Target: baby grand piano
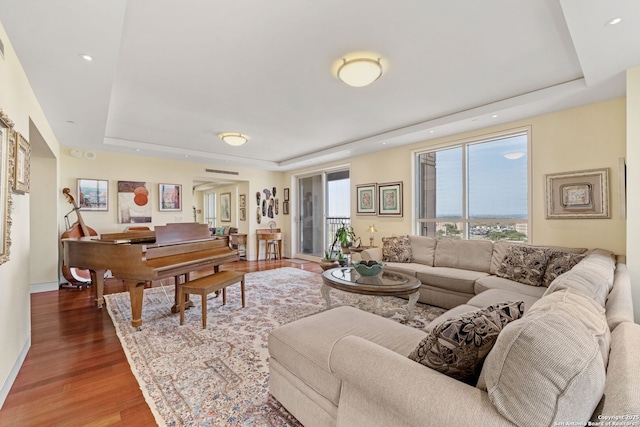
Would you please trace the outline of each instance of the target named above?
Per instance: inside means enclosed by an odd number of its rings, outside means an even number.
[[[190,272],[207,267],[213,267],[216,273],[220,264],[237,261],[239,257],[238,251],[230,248],[228,238],[212,239],[207,224],[189,223],[174,223],[163,226],[156,226],[154,231],[144,231],[104,234],[97,236],[63,239],[64,261],[66,266],[90,270],[93,284],[92,289],[99,309],[103,304],[104,273],[109,269],[113,276],[123,280],[129,289],[132,313],[132,326],[139,329],[142,324],[142,313],[143,291],[146,282],[174,276],[177,283]],[[176,288],[176,306],[178,305]]]

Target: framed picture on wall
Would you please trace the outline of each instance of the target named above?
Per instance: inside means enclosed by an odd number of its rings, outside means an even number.
[[[77,202],[79,210],[96,211],[108,211],[109,203],[109,189],[107,180],[93,179],[82,179],[77,179]]]
[[[150,183],[138,181],[118,181],[117,185],[118,203],[118,222],[122,224],[135,223],[148,223],[152,222],[152,207],[150,201]]]
[[[610,218],[609,207],[609,186],[608,169],[587,170],[573,172],[550,174],[546,174],[546,218],[550,219],[559,218],[577,219],[582,218]]]
[[[377,210],[376,207],[376,184],[375,183],[371,184],[357,185],[356,188],[356,194],[357,198],[356,202],[357,206],[356,213],[358,215],[375,215]]]
[[[159,184],[159,211],[181,211],[182,193],[180,184]]]
[[[15,193],[22,194],[29,193],[30,187],[30,154],[31,152],[30,145],[26,138],[19,132],[15,132],[15,149],[13,154],[14,158],[14,175],[13,190]]]
[[[378,216],[403,216],[403,202],[402,198],[403,190],[403,186],[402,182],[394,182],[392,183],[378,184]]]
[[[220,196],[220,217],[222,222],[231,222],[231,193],[229,192],[227,193],[222,193]]]

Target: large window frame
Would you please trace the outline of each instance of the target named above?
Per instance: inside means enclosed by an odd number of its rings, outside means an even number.
[[[531,167],[531,127],[522,127],[432,146],[418,150],[413,151],[414,183],[414,224],[413,234],[429,236],[439,238],[445,237],[457,239],[488,240],[510,240],[532,242],[531,212],[532,208],[531,197],[532,192]],[[506,217],[469,217],[469,182],[468,178],[469,162],[467,155],[469,148],[477,145],[519,136],[526,137],[526,205],[526,218]],[[434,197],[433,185],[434,179],[433,175],[435,168],[424,165],[430,160],[424,155],[452,150],[457,148],[461,149],[461,208],[460,216],[447,217],[437,215],[433,200],[429,203],[426,199]],[[490,227],[486,234],[477,234],[487,226]],[[502,233],[495,231],[503,229]]]

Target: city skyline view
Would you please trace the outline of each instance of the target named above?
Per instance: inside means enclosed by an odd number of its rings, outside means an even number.
[[[467,153],[468,218],[528,218],[527,147],[527,135],[518,135],[507,138],[469,145]],[[463,213],[463,147],[436,151],[436,218],[461,218]]]

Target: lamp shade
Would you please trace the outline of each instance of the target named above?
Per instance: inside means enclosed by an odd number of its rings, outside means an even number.
[[[369,233],[375,233],[379,231],[374,227],[376,226],[372,225],[371,225],[368,230]]]
[[[238,146],[242,145],[247,142],[248,138],[247,136],[240,133],[223,133],[219,134],[219,136],[223,141],[230,145],[234,146]]]
[[[364,87],[374,82],[382,75],[383,69],[379,59],[363,58],[355,58],[349,60],[343,59],[343,63],[338,69],[337,74],[338,78],[349,86],[358,87]]]

